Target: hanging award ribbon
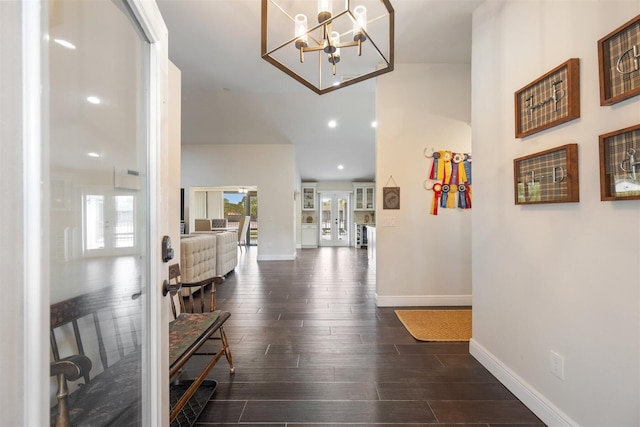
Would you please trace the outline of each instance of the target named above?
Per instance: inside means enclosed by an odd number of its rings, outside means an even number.
[[[455,194],[457,190],[457,186],[450,184],[449,187],[449,194],[450,192],[448,199],[447,198],[446,208],[453,209],[455,208],[456,197]]]
[[[454,165],[454,173],[455,181],[452,180],[452,185],[457,185],[457,189],[458,193],[457,198],[457,202],[458,208],[462,209],[466,209],[471,206],[467,203],[467,188],[466,184],[467,178],[464,162],[467,158],[467,155],[462,153],[455,153],[453,157],[452,161]]]
[[[439,214],[438,213],[438,208],[439,200],[442,194],[442,184],[438,183],[434,183],[432,189],[434,193],[434,195],[431,206],[430,214],[435,215]]]
[[[452,156],[452,152],[446,150],[444,151],[440,151],[441,155],[439,163],[443,163],[442,164],[443,173],[438,175],[437,179],[445,183],[449,183],[451,178],[452,168],[452,162],[451,164]]]
[[[453,162],[452,164],[453,153],[450,151],[443,151],[442,161],[444,164],[444,175],[443,179],[441,204],[440,204],[442,208],[455,208],[455,198],[449,194],[455,192],[455,189],[452,187],[451,182],[453,174]]]
[[[468,208],[471,208],[472,192],[472,176],[471,159],[469,155],[465,155],[465,160],[463,164],[464,166],[464,170],[466,177],[465,183],[466,187],[465,197],[467,201]]]
[[[468,190],[468,186],[466,184],[462,183],[463,184],[458,184],[458,208],[463,209],[470,209],[471,207],[471,202]]]
[[[442,178],[437,178],[438,174],[438,170],[442,165],[442,164],[439,160],[441,156],[441,152],[434,152],[432,158],[433,156],[433,161],[431,169],[429,176],[429,179],[434,180],[440,179]]]
[[[439,185],[440,185],[441,190],[440,205],[441,208],[447,208],[447,203],[448,203],[450,187],[449,184],[437,184]],[[434,188],[435,186],[436,184],[434,184]]]
[[[466,175],[464,172],[464,166],[460,163],[464,162],[465,155],[461,153],[454,153],[452,158],[453,168],[453,177],[451,183],[453,185],[457,185],[466,182]]]

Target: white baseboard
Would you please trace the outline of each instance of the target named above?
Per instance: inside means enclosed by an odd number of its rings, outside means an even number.
[[[505,365],[491,353],[476,341],[472,338],[470,341],[469,349],[470,353],[508,389],[536,415],[545,423],[550,427],[573,427],[579,425],[549,401],[535,389]]]
[[[376,303],[378,307],[396,307],[419,306],[472,306],[472,299],[471,295],[409,295],[387,296],[381,296],[376,294]]]
[[[295,260],[296,258],[296,252],[295,252],[291,255],[258,255],[257,257],[257,261],[271,261],[290,260]]]

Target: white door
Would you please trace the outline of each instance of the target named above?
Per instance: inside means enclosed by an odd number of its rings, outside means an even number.
[[[333,193],[320,193],[320,246],[349,246],[350,226],[349,192],[335,192]]]
[[[111,328],[116,340],[122,339],[117,328],[126,325],[126,335],[117,353],[109,353],[109,366],[125,358],[137,358],[129,375],[128,385],[133,386],[131,410],[126,414],[128,424],[149,426],[168,425],[168,357],[166,304],[161,297],[161,280],[167,276],[167,266],[159,259],[161,235],[167,234],[168,220],[166,209],[161,209],[161,180],[162,147],[165,143],[167,56],[166,29],[155,3],[130,0],[58,0],[44,3],[41,18],[46,37],[42,37],[43,86],[47,95],[42,102],[42,154],[44,193],[49,196],[44,202],[43,229],[50,242],[43,244],[41,255],[48,271],[49,303],[54,304],[97,291],[107,291],[104,306],[116,314],[121,324],[100,322],[103,330]],[[93,362],[91,377],[102,370],[97,342],[84,341],[84,352]],[[58,340],[60,358],[77,352],[70,332],[61,331]],[[41,379],[50,391],[49,405],[56,406],[55,383],[48,378]],[[121,385],[107,385],[106,395],[122,393]],[[101,423],[121,423],[119,419],[102,418]],[[47,415],[44,419],[30,425],[49,425]],[[49,360],[49,350],[41,355]]]

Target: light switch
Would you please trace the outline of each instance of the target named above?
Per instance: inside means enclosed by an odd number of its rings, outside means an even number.
[[[383,218],[383,226],[386,227],[395,227],[396,225],[396,218],[394,217],[387,217]]]

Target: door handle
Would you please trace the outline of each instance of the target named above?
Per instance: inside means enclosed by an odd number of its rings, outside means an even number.
[[[170,293],[172,296],[176,294],[180,289],[181,287],[181,283],[177,283],[171,284],[166,278],[163,282],[163,286],[162,290],[163,296],[165,296]]]

